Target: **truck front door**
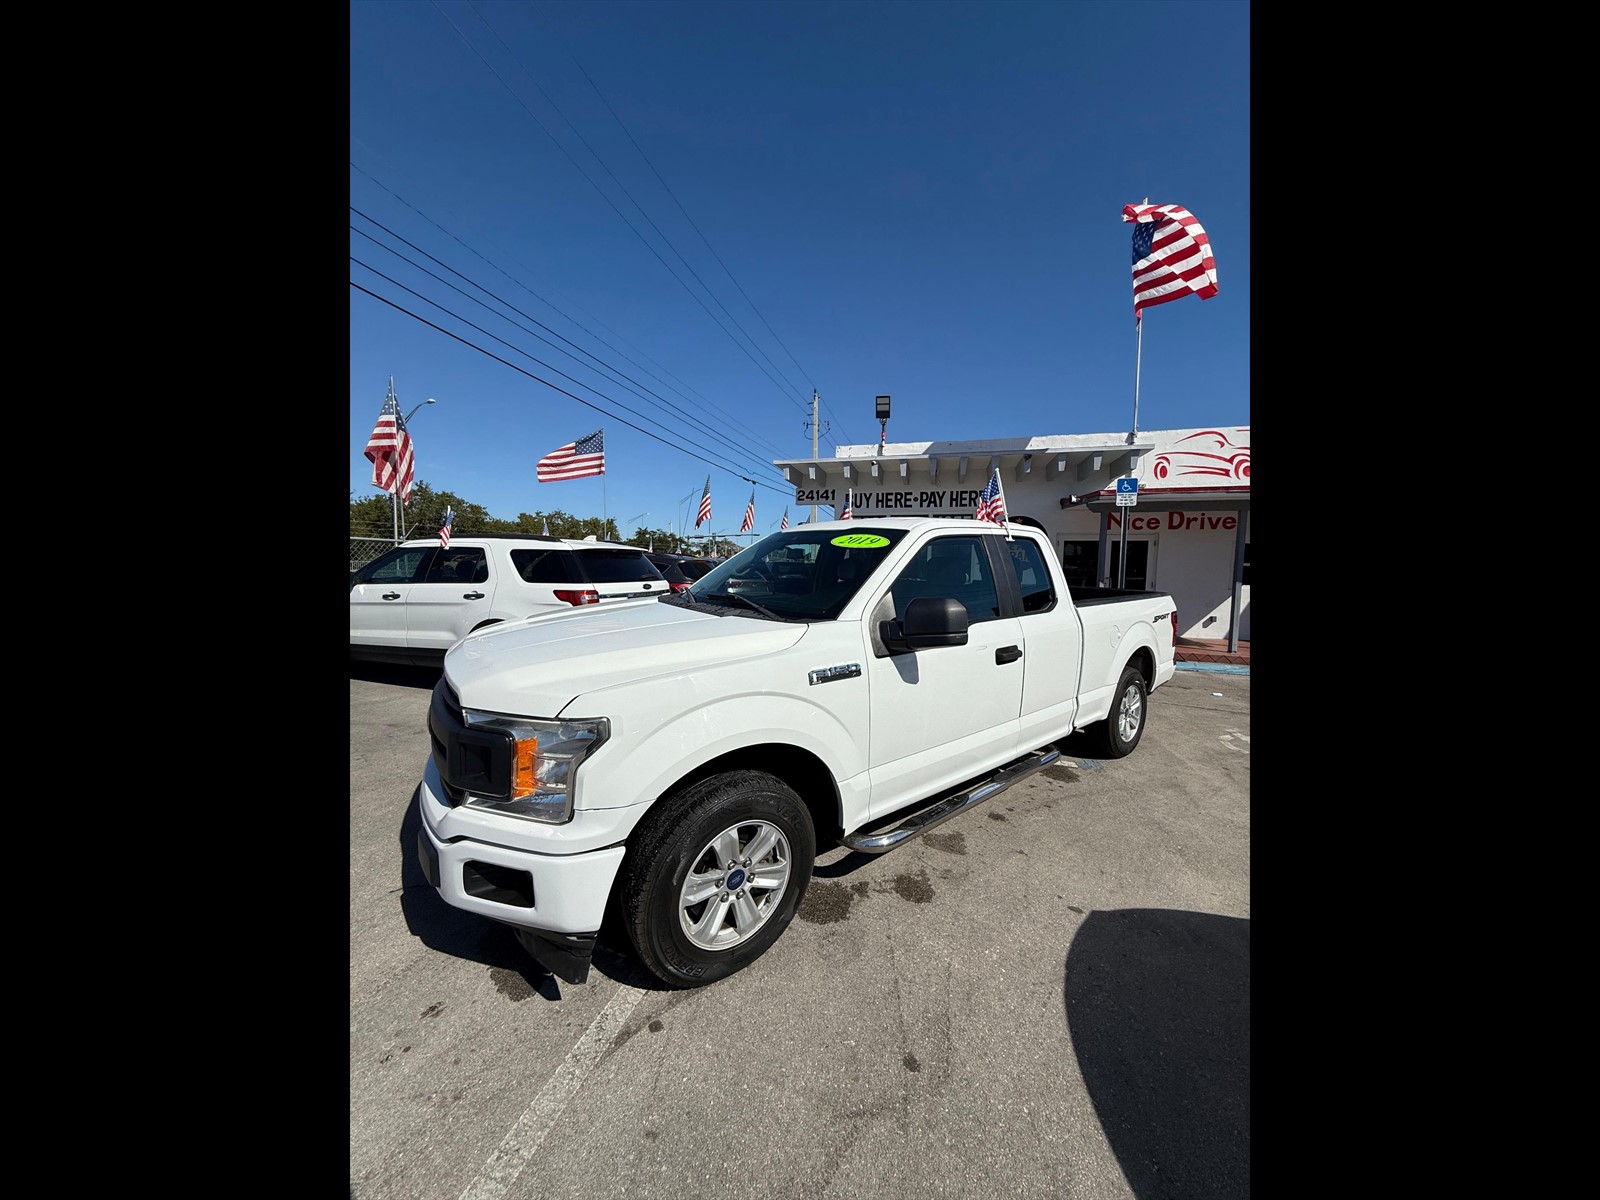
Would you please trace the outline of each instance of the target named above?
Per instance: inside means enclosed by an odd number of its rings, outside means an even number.
[[[921,597],[954,597],[968,609],[968,644],[869,658],[871,815],[881,815],[979,774],[1016,756],[1023,684],[1022,641],[1020,620],[1002,615],[997,585],[981,536],[948,535],[933,538],[918,549],[890,587],[897,617],[912,600]]]

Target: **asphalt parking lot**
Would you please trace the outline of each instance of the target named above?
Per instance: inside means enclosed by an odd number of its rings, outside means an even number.
[[[1145,738],[1128,759],[1098,762],[1074,739],[1057,765],[880,858],[833,849],[822,856],[796,921],[768,953],[743,972],[701,990],[665,991],[641,976],[621,944],[601,945],[588,982],[575,986],[543,974],[505,928],[443,904],[416,865],[413,792],[429,749],[423,720],[437,671],[351,666],[350,1190],[353,1198],[751,1197],[1047,1196],[1094,1200],[1249,1196],[1250,676],[1182,670],[1151,697]]]

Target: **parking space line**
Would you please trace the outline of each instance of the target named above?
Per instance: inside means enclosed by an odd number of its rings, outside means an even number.
[[[530,1160],[586,1076],[606,1051],[646,991],[623,984],[575,1045],[461,1195],[459,1200],[497,1200],[505,1195]]]

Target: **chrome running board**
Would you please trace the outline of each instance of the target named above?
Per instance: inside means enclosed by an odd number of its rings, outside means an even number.
[[[1050,749],[1034,752],[1000,770],[983,782],[957,792],[921,810],[899,820],[893,827],[874,833],[860,831],[841,837],[840,842],[854,851],[870,854],[881,854],[989,799],[1058,760],[1062,756],[1058,750]]]

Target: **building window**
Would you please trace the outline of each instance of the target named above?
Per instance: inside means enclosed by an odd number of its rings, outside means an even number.
[[[1098,561],[1098,540],[1081,541],[1063,541],[1062,546],[1061,563],[1069,588],[1078,589],[1096,586]]]
[[[1109,586],[1141,591],[1148,587],[1148,564],[1150,543],[1146,540],[1129,540],[1128,545],[1128,564],[1125,581],[1118,581],[1121,545],[1120,538],[1113,538],[1110,543],[1110,569],[1108,573]]]

